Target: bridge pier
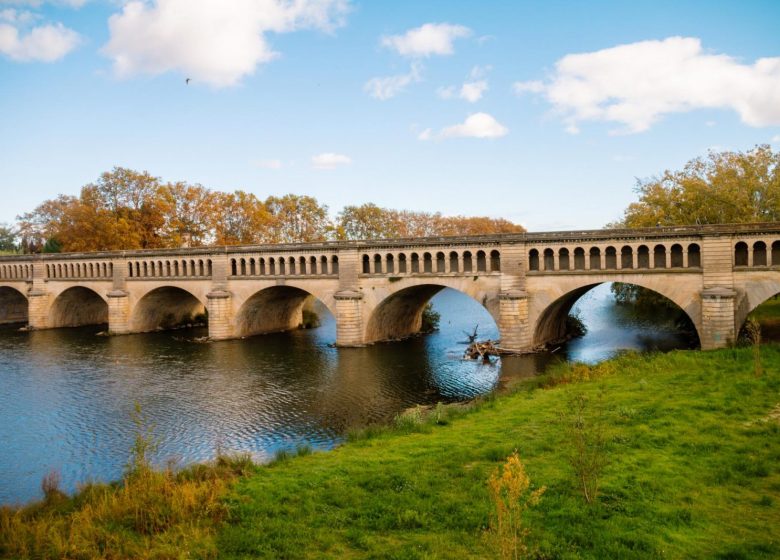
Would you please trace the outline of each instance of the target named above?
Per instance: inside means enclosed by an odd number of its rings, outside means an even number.
[[[44,329],[48,328],[49,296],[45,289],[41,289],[33,287],[28,293],[28,324],[30,328],[37,329]]]
[[[120,289],[111,290],[107,295],[108,299],[108,311],[109,333],[114,334],[130,334],[130,312],[129,295],[127,291]]]
[[[213,289],[207,296],[208,326],[209,337],[213,340],[225,340],[233,337],[233,325],[234,319],[232,311],[232,297],[229,291],[221,289]]]
[[[702,350],[714,349],[727,347],[736,340],[735,323],[735,290],[723,287],[704,288],[701,293],[702,303],[702,325],[700,335],[700,342]]]
[[[336,302],[336,313],[337,336],[336,345],[342,347],[357,347],[365,345],[364,336],[364,328],[362,312],[363,294],[355,290],[342,290],[333,295]]]
[[[499,317],[498,324],[502,349],[518,353],[530,350],[532,345],[532,334],[529,326],[528,297],[524,291],[512,290],[499,294]]]

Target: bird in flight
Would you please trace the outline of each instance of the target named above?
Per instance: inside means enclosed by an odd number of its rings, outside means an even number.
[[[185,83],[188,85],[191,80],[191,78],[186,78]]]

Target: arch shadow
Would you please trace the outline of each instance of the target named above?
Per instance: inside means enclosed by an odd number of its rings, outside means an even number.
[[[29,318],[28,311],[28,301],[26,297],[22,292],[15,288],[7,286],[0,286],[0,324],[8,324],[27,323]]]
[[[76,327],[90,325],[100,325],[108,323],[108,303],[101,295],[92,289],[81,286],[74,286],[65,290],[58,295],[50,307],[48,325],[51,328]]]
[[[236,336],[241,337],[288,331],[303,327],[308,328],[318,326],[316,317],[324,313],[333,313],[326,303],[310,292],[301,288],[289,285],[277,285],[264,288],[256,292],[245,301],[238,310],[234,322],[234,332]]]
[[[163,286],[151,290],[141,297],[134,306],[131,313],[130,330],[136,333],[170,329],[195,322],[206,315],[206,306],[197,296],[182,288],[171,286]]]

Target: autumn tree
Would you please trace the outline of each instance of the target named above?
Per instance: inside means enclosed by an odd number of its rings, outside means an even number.
[[[524,228],[507,220],[484,217],[443,216],[439,213],[386,209],[370,203],[359,206],[346,206],[338,216],[336,230],[341,239],[362,239],[469,235],[524,232]]]
[[[626,227],[648,227],[674,225],[736,223],[780,221],[780,153],[774,153],[769,145],[762,145],[746,152],[709,152],[707,156],[691,160],[679,171],[666,170],[658,177],[638,181],[636,189],[640,200],[629,205],[625,213],[623,222]]]
[[[213,239],[215,244],[220,245],[253,244],[264,242],[271,222],[271,218],[264,204],[253,194],[238,190],[232,193],[218,192],[212,193],[212,212],[209,218],[213,229]]]
[[[331,225],[328,213],[328,207],[320,204],[314,197],[289,194],[282,197],[268,197],[265,202],[265,207],[271,218],[271,225],[266,242],[277,243],[312,242],[325,240],[331,232]]]

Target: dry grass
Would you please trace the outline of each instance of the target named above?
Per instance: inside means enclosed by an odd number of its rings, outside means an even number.
[[[114,484],[89,484],[84,486],[71,498],[59,490],[59,477],[55,474],[46,475],[42,484],[45,496],[43,500],[21,508],[0,507],[0,556],[6,558],[64,559],[153,559],[214,558],[217,554],[215,539],[217,527],[228,517],[228,509],[221,499],[235,479],[255,469],[249,456],[220,456],[212,464],[195,466],[177,471],[172,464],[161,470],[153,468],[147,458],[147,453],[153,446],[150,433],[139,419],[137,436],[131,461],[122,480]]]

